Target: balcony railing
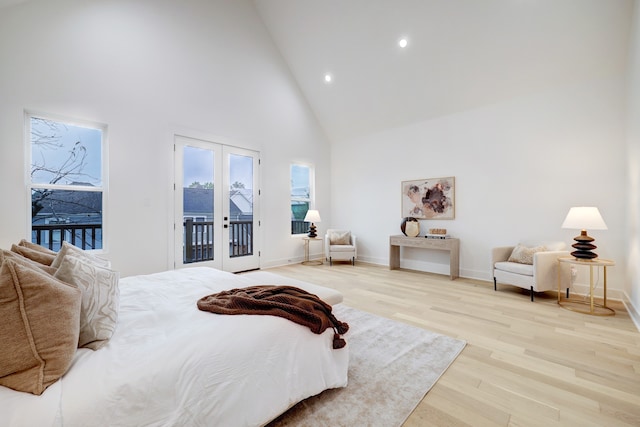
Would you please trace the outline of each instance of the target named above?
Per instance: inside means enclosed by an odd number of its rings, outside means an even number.
[[[191,263],[210,260],[214,260],[214,240],[213,221],[195,221],[192,219],[186,219],[183,223],[184,230],[183,263]],[[253,220],[238,220],[229,222],[229,258],[253,255]]]
[[[308,222],[303,221],[299,220],[292,220],[291,223],[291,234],[305,234],[309,232],[309,227],[310,223]]]
[[[102,224],[49,224],[47,225],[32,225],[32,242],[39,244],[55,251],[59,250],[63,241],[67,241],[75,246],[85,249],[102,249]],[[196,221],[188,219],[183,222],[184,230],[184,263],[190,263],[214,259],[214,240],[213,221]],[[248,220],[229,221],[229,257],[236,257],[252,255],[254,250],[253,243],[253,220]]]
[[[72,224],[60,224],[32,225],[32,242],[48,248],[55,251],[59,250],[63,241],[67,241],[73,245],[86,250],[102,248],[102,224]]]

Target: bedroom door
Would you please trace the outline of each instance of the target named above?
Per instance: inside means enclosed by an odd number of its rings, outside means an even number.
[[[175,251],[174,264],[176,268],[188,266],[208,266],[227,271],[236,272],[259,268],[259,219],[258,174],[259,152],[176,135],[175,140],[175,184],[174,188],[175,222]]]

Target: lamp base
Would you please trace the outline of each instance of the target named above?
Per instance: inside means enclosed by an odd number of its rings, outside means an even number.
[[[577,242],[571,246],[577,250],[572,252],[571,251],[571,255],[578,259],[584,259],[589,260],[597,258],[599,256],[595,253],[591,251],[598,247],[592,243],[595,239],[590,236],[588,236],[586,230],[582,230],[580,235],[573,239]]]
[[[308,237],[313,238],[317,237],[316,230],[316,226],[313,224],[315,223],[311,223],[309,230]]]

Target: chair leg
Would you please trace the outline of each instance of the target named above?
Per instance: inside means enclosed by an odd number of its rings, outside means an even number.
[[[330,266],[332,266],[332,257],[329,257]]]
[[[493,279],[494,281],[494,291],[497,291],[497,284],[495,276]]]
[[[355,266],[355,257],[352,257],[352,265]]]
[[[569,288],[566,288],[566,298],[569,298]]]
[[[534,293],[533,286],[531,286],[530,291],[531,298],[531,302],[534,302]]]

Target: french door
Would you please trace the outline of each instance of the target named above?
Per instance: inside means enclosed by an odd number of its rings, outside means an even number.
[[[208,266],[227,271],[236,272],[259,268],[259,213],[258,176],[259,152],[177,135],[175,139],[175,223],[175,268],[190,266]]]

